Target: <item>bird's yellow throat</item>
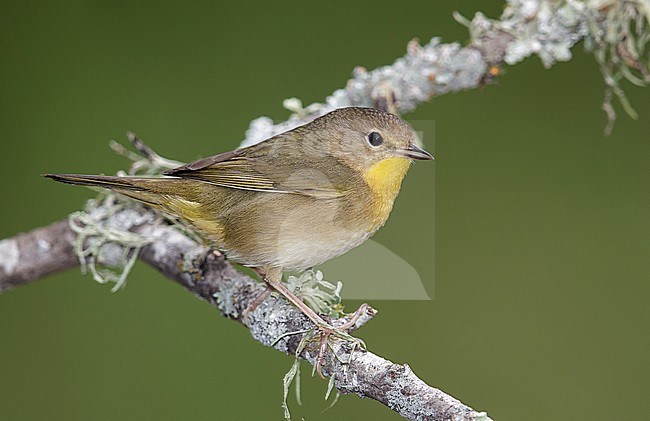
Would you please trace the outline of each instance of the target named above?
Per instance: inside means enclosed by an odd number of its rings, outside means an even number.
[[[391,157],[383,160],[375,164],[363,175],[366,182],[370,187],[375,196],[374,205],[374,215],[372,223],[372,229],[377,229],[383,225],[391,212],[394,200],[399,192],[402,181],[411,163],[410,159],[399,157]]]
[[[403,179],[411,163],[410,159],[399,157],[391,157],[383,160],[373,165],[364,175],[365,180],[376,195],[388,198],[389,197],[394,198],[399,191]]]

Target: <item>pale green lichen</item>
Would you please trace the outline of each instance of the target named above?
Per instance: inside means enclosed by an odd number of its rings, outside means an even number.
[[[291,417],[287,402],[288,395],[290,387],[295,378],[296,390],[296,399],[299,405],[301,405],[300,378],[300,362],[301,364],[300,355],[305,349],[312,335],[306,334],[302,338],[297,348],[296,349],[294,362],[289,370],[283,378],[283,398],[282,407],[284,411],[284,418],[291,421]]]
[[[308,270],[297,276],[289,276],[286,282],[289,289],[291,291],[317,313],[337,317],[342,316],[341,291],[343,285],[340,281],[335,285],[325,280],[321,271]]]
[[[492,421],[492,420],[488,415],[486,412],[482,412],[478,413],[475,419],[475,421]]]
[[[302,406],[300,379],[301,372],[300,367],[301,361],[300,356],[305,349],[308,343],[314,338],[317,333],[316,329],[310,329],[309,331],[300,333],[306,333],[301,339],[294,355],[295,357],[293,364],[283,378],[283,398],[282,407],[284,411],[284,416],[286,420],[291,420],[290,412],[288,407],[287,398],[289,393],[289,389],[292,383],[295,382],[295,390],[296,402]],[[331,373],[329,379],[324,399],[328,401],[335,388],[336,377],[335,373]],[[349,364],[352,358],[356,344],[353,348],[349,361],[343,361],[337,356],[336,352],[332,347],[328,338],[328,345],[332,350],[332,354],[343,364]],[[337,390],[330,405],[323,409],[323,412],[332,408],[338,401],[340,394]],[[317,358],[313,363],[312,378],[315,374],[318,362]]]
[[[332,374],[329,379],[326,393],[324,399],[326,401],[328,401],[329,397],[334,389],[335,385],[336,378],[335,374]],[[333,398],[331,403],[325,408],[320,412],[322,413],[334,407],[338,401],[341,394],[337,391],[336,391]]]
[[[548,68],[557,62],[567,61],[572,58],[571,49],[579,40],[584,39],[586,50],[593,53],[602,73],[606,89],[602,107],[608,118],[605,134],[610,134],[617,114],[611,102],[615,96],[627,114],[636,120],[637,114],[631,105],[620,83],[624,80],[641,87],[650,86],[650,50],[647,45],[650,40],[650,1],[643,0],[509,0],[502,16],[497,20],[489,19],[479,12],[471,21],[457,14],[456,19],[469,28],[472,42],[479,46],[487,34],[499,31],[510,35],[514,38],[507,44],[504,60],[507,64],[515,64],[532,55],[539,56],[544,66]]]
[[[131,151],[115,140],[111,140],[109,146],[118,154],[123,156],[132,161],[129,170],[129,175],[156,175],[165,170],[175,168],[184,164],[183,162],[168,159],[159,155],[149,147],[133,132],[127,132],[127,136],[131,144],[137,149],[138,153]]]
[[[120,212],[124,212],[131,204],[117,199],[116,195],[104,195],[103,199],[89,201],[85,210],[72,213],[69,218],[70,227],[77,235],[73,247],[80,261],[82,273],[91,272],[96,281],[103,284],[111,282],[115,284],[110,291],[115,292],[125,286],[127,277],[135,262],[141,249],[150,242],[147,238],[124,229],[118,225],[110,224],[109,221]],[[104,262],[104,267],[97,268],[98,261]],[[109,269],[106,264],[118,269]],[[111,249],[110,245],[118,245]]]
[[[341,292],[343,285],[340,281],[335,285],[325,280],[321,271],[307,270],[299,276],[289,276],[287,282],[288,288],[316,312],[334,317],[344,316],[341,300]],[[296,393],[296,401],[301,405],[300,388],[300,356],[309,342],[317,339],[322,340],[320,331],[316,327],[309,329],[286,333],[277,337],[270,346],[274,346],[285,337],[301,334],[303,335],[295,353],[295,360],[283,379],[283,406],[285,419],[290,420],[290,414],[287,402],[288,391],[291,383],[295,381]],[[327,347],[330,351],[329,355],[346,367],[351,361],[355,351],[359,347],[365,348],[363,341],[333,327],[334,332],[325,339]],[[333,342],[341,340],[351,342],[353,346],[348,360],[341,359]],[[329,399],[335,385],[335,374],[331,372],[325,395],[325,401]],[[316,356],[312,362],[312,376],[314,376],[319,362]],[[333,401],[325,410],[330,409],[338,400],[340,393],[336,392]]]
[[[91,272],[95,280],[100,283],[115,283],[110,291],[115,292],[124,287],[128,276],[142,248],[152,240],[130,231],[130,228],[163,216],[156,212],[142,212],[142,206],[134,201],[110,192],[100,190],[99,196],[86,202],[85,210],[72,213],[69,217],[70,227],[77,234],[73,248],[79,259],[82,273]],[[129,132],[127,136],[140,155],[129,150],[115,141],[111,141],[110,146],[117,153],[126,157],[132,161],[127,175],[153,175],[165,169],[176,167],[182,163],[162,158],[147,146],[134,134]],[[173,219],[169,218],[171,223],[187,232],[192,232]],[[126,175],[122,170],[117,175]]]
[[[638,116],[636,112],[630,103],[621,85],[624,80],[641,87],[650,86],[650,0],[592,0],[587,3],[591,9],[599,11],[600,15],[592,15],[588,22],[590,30],[585,42],[586,50],[593,52],[595,58],[598,63],[605,82],[605,97],[602,107],[608,117],[608,124],[605,131],[611,133],[616,116],[615,110],[612,104],[612,97],[616,97],[627,114],[635,120]]]

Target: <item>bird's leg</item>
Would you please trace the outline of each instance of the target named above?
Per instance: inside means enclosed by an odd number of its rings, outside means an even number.
[[[325,378],[322,372],[322,368],[326,363],[325,355],[327,350],[329,337],[333,336],[350,341],[355,342],[355,346],[360,345],[365,348],[362,340],[353,337],[346,332],[353,327],[361,315],[366,312],[369,306],[366,303],[359,307],[347,322],[339,326],[335,327],[328,323],[320,316],[287,288],[282,282],[282,269],[277,267],[267,267],[263,269],[253,268],[262,278],[267,285],[267,289],[255,298],[248,306],[243,315],[244,323],[247,324],[247,316],[269,296],[273,289],[277,291],[293,304],[307,317],[316,325],[317,333],[319,340],[318,354],[315,360],[316,371],[321,378]],[[305,331],[290,333],[291,334],[304,333]],[[275,342],[285,336],[286,334],[278,338]]]
[[[243,313],[243,323],[248,327],[248,315],[252,312],[263,302],[269,297],[273,290],[273,287],[269,284],[265,282],[265,290],[263,291],[249,303],[247,307]],[[264,274],[260,268],[255,267],[251,268],[260,276],[260,278],[264,279]]]
[[[353,337],[346,332],[353,327],[361,315],[367,311],[368,305],[364,304],[355,312],[348,322],[340,326],[335,327],[328,323],[294,294],[281,282],[282,278],[282,268],[267,268],[263,278],[266,283],[276,290],[292,303],[316,325],[320,339],[318,354],[315,361],[316,371],[321,378],[325,378],[322,373],[322,368],[326,363],[325,355],[327,348],[329,338],[333,335],[339,338],[354,342],[358,345],[365,346],[361,340]]]
[[[268,267],[263,270],[259,268],[253,268],[262,278],[267,285],[267,289],[255,298],[247,307],[243,314],[244,322],[246,325],[248,315],[253,311],[269,296],[273,289],[277,291],[293,304],[318,327],[322,330],[332,333],[335,329],[310,308],[299,298],[294,294],[281,282],[282,278],[282,269],[274,267],[268,268]]]
[[[322,330],[327,330],[331,334],[334,328],[314,311],[310,308],[299,298],[294,294],[281,282],[282,278],[282,268],[273,267],[266,270],[263,278],[265,282],[281,294],[294,305],[318,327]]]

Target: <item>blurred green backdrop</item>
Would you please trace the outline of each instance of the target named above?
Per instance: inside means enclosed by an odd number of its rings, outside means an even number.
[[[499,420],[578,419],[603,420],[645,418],[649,385],[650,228],[649,224],[650,94],[640,88],[628,87],[630,98],[641,117],[636,122],[621,113],[611,138],[603,137],[602,81],[595,62],[577,46],[573,60],[545,71],[536,58],[511,68],[495,86],[435,99],[404,118],[436,121],[435,165],[415,165],[408,177],[390,220],[374,239],[406,259],[419,273],[433,301],[374,301],[381,314],[359,333],[375,353],[409,364],[425,380]],[[108,138],[124,139],[125,130],[134,130],[161,154],[184,161],[237,147],[250,120],[264,114],[280,121],[289,115],[281,106],[282,99],[296,95],[308,105],[344,85],[355,64],[373,68],[401,57],[410,38],[467,41],[467,31],[451,18],[453,9],[470,16],[479,9],[496,18],[502,2],[437,1],[281,2],[13,2],[3,1],[0,19],[0,105],[1,239],[64,217],[94,194],[89,190],[55,184],[38,176],[43,172],[113,173],[127,164],[107,148]],[[8,420],[281,419],[281,380],[292,359],[251,340],[249,333],[144,265],[138,264],[125,291],[114,294],[74,269],[0,296],[0,418]],[[393,412],[373,401],[343,395],[336,407],[322,414],[325,381],[303,379],[303,407],[290,400],[295,419],[398,419]]]

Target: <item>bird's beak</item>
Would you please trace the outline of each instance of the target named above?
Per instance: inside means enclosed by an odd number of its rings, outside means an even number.
[[[434,158],[430,153],[414,144],[409,144],[407,148],[397,151],[402,155],[408,158],[416,160],[433,160]]]

